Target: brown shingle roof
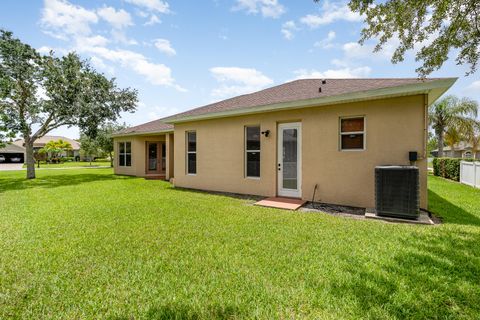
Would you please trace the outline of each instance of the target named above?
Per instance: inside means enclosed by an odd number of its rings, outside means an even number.
[[[340,96],[352,93],[358,93],[361,95],[365,92],[380,89],[408,86],[410,87],[404,91],[414,93],[416,90],[415,84],[423,84],[440,80],[455,80],[455,78],[431,78],[427,79],[407,78],[371,78],[367,79],[305,79],[297,80],[256,92],[235,97],[193,109],[168,117],[153,121],[133,127],[125,129],[116,133],[117,136],[163,132],[173,130],[173,125],[164,122],[172,123],[184,119],[188,120],[197,116],[201,117],[205,115],[215,114],[232,111],[241,111],[262,106],[273,106],[271,110],[275,110],[278,104],[300,101],[306,101],[330,97]],[[445,90],[453,83],[452,81],[448,86],[445,86]]]
[[[121,135],[125,134],[126,135],[133,134],[152,133],[169,131],[173,131],[173,125],[165,123],[164,123],[161,118],[160,120],[156,120],[139,125],[121,130],[115,133],[115,135]]]
[[[196,116],[213,113],[229,111],[239,109],[278,104],[302,100],[316,99],[324,97],[335,96],[350,93],[393,87],[412,84],[430,82],[440,78],[433,78],[420,80],[415,78],[371,78],[369,79],[303,79],[290,82],[256,92],[235,97],[180,113],[163,119],[165,121],[174,121],[185,117]],[[321,92],[318,90],[321,86]]]

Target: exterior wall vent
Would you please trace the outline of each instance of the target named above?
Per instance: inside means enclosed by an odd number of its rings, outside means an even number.
[[[417,167],[411,166],[377,166],[375,169],[375,192],[376,214],[380,216],[384,216],[408,219],[417,219],[419,215],[419,171]]]

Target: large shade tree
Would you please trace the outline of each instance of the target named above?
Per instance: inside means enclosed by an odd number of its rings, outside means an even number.
[[[430,125],[434,131],[438,142],[438,156],[442,158],[445,139],[445,135],[450,128],[455,128],[459,130],[460,134],[464,134],[473,124],[478,114],[478,103],[472,99],[466,98],[461,99],[455,96],[449,95],[429,107],[429,119]]]
[[[374,39],[376,43],[375,51],[381,50],[388,42],[393,40],[397,45],[392,57],[392,63],[404,61],[405,53],[416,45],[420,47],[416,55],[416,60],[421,62],[421,66],[416,70],[421,77],[426,76],[441,67],[448,58],[450,53],[455,53],[457,64],[469,65],[469,73],[476,72],[480,55],[480,0],[474,0],[349,0],[349,6],[351,10],[365,16],[366,25],[362,30],[360,40],[361,44],[370,39]],[[315,2],[322,2],[322,0],[315,0]]]
[[[100,126],[107,121],[115,121],[122,112],[135,111],[137,100],[137,91],[129,88],[124,89],[118,88],[114,79],[109,79],[93,70],[89,64],[74,53],[70,53],[62,57],[56,57],[51,53],[45,56],[38,53],[35,49],[15,38],[11,32],[0,30],[0,116],[1,122],[0,127],[4,132],[21,134],[25,142],[27,170],[27,178],[35,178],[35,165],[33,155],[33,145],[36,140],[51,131],[62,126],[78,126],[82,132],[88,136],[95,137]]]

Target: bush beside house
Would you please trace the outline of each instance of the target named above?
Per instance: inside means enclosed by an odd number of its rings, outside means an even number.
[[[459,181],[460,175],[460,161],[474,161],[473,159],[451,158],[433,158],[433,172],[435,176],[438,176],[456,181]]]

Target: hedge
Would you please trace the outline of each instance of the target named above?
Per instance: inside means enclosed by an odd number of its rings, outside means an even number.
[[[473,159],[451,158],[433,158],[433,167],[434,175],[449,179],[456,181],[459,181],[460,175],[460,161],[474,161]]]

